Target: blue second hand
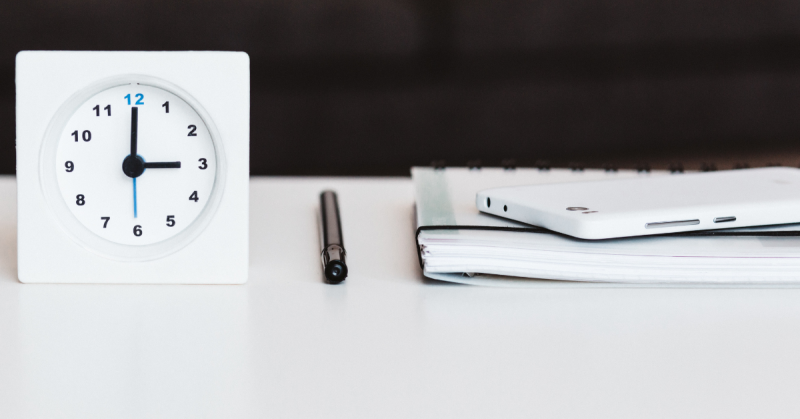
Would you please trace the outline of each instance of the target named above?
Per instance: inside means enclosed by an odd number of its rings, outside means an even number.
[[[136,178],[133,178],[133,191],[134,211],[134,218],[138,218],[137,209],[137,199],[136,182]]]

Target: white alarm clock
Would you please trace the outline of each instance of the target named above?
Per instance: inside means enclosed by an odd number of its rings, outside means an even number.
[[[22,51],[17,56],[16,78],[17,92],[18,275],[21,282],[230,284],[248,280],[249,57],[242,52],[84,52]]]

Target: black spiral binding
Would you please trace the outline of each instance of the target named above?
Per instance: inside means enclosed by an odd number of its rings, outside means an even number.
[[[580,172],[584,171],[585,167],[584,163],[578,162],[571,162],[568,164],[568,168],[572,170],[574,172]]]
[[[704,172],[717,171],[717,166],[713,163],[709,163],[703,162],[700,167],[700,171]]]
[[[558,235],[581,241],[593,242],[593,240],[580,239],[540,227],[512,227],[478,226],[438,225],[429,225],[416,228],[415,240],[420,268],[424,268],[424,263],[422,257],[422,247],[419,241],[420,232],[434,230],[473,230],[496,231],[526,232],[530,233]],[[649,237],[669,236],[686,237],[795,237],[800,236],[800,231],[784,231],[744,232],[709,230],[702,231],[671,233],[648,236]],[[516,161],[512,159],[502,160],[501,166],[506,170],[513,170],[517,168]],[[545,160],[537,160],[533,166],[541,170],[551,170],[551,164]],[[668,166],[671,173],[684,173],[684,167],[682,163],[673,163]],[[636,166],[636,170],[641,173],[651,172],[651,166],[646,163],[641,163]],[[434,160],[431,165],[435,170],[442,170],[446,169],[444,160]],[[700,170],[705,172],[718,170],[714,163],[704,163],[701,166]],[[482,167],[480,160],[470,160],[467,165],[471,170],[478,170]],[[585,167],[582,163],[572,162],[567,166],[573,171],[583,171]],[[614,172],[618,170],[617,166],[606,163],[601,166],[607,172]],[[733,169],[745,169],[751,166],[746,163],[736,163]],[[781,163],[768,163],[767,167],[781,166]]]
[[[684,168],[682,163],[671,163],[668,168],[669,171],[674,174],[677,173],[684,173]]]
[[[446,161],[444,160],[434,160],[431,162],[431,166],[436,170],[444,170],[446,167]]]
[[[532,167],[544,171],[549,170],[554,167],[550,161],[541,159],[535,160],[533,164],[528,166],[519,164],[516,159],[502,159],[499,166],[506,170],[514,170],[520,167]],[[575,172],[581,172],[590,167],[582,162],[576,161],[570,161],[565,167]],[[679,162],[672,162],[667,167],[668,171],[675,174],[684,173],[686,169],[683,163]],[[702,162],[699,167],[699,171],[704,172],[710,172],[719,170],[717,165],[712,162]],[[481,159],[471,159],[466,161],[466,167],[473,170],[479,170],[484,166]],[[650,164],[646,162],[640,162],[632,168],[638,172],[643,173],[651,172],[652,168]],[[612,163],[603,163],[598,167],[607,172],[616,172],[621,168],[617,165]],[[438,170],[447,168],[447,161],[442,159],[437,160],[432,160],[430,166]],[[751,168],[751,165],[745,162],[735,162],[732,168],[733,170]],[[778,162],[770,162],[765,164],[765,167],[782,167],[783,165]]]

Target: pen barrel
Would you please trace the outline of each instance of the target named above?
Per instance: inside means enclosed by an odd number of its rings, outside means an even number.
[[[321,255],[326,281],[334,284],[342,282],[347,277],[348,271],[345,259],[346,253],[343,244],[337,198],[336,194],[332,191],[323,191],[320,196],[321,219],[322,223],[323,249]]]
[[[341,227],[338,206],[337,197],[335,193],[331,191],[323,191],[320,196],[320,203],[323,231],[323,247],[326,248],[331,245],[338,245],[343,248],[343,240],[341,232]]]
[[[322,255],[322,261],[324,266],[327,266],[330,262],[335,261],[341,261],[342,263],[346,263],[345,257],[346,255],[344,248],[338,245],[334,244],[328,246],[323,250]]]

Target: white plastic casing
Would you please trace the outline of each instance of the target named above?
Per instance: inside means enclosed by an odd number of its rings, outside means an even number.
[[[542,227],[583,239],[601,239],[673,233],[691,231],[795,223],[800,222],[800,169],[782,167],[654,176],[646,175],[636,178],[496,188],[477,192],[476,205],[479,211]]]
[[[249,56],[242,52],[105,52],[23,51],[16,56],[16,122],[18,221],[18,279],[25,283],[121,283],[176,284],[238,284],[246,282],[248,277],[249,159]],[[131,257],[125,257],[118,246],[105,245],[102,240],[83,240],[52,202],[61,202],[45,179],[48,171],[42,164],[47,130],[62,114],[65,106],[92,87],[102,85],[104,81],[129,78],[161,80],[195,102],[215,128],[220,161],[216,190],[220,192],[204,211],[208,212],[195,229],[178,240],[153,246],[150,252],[140,250]]]

